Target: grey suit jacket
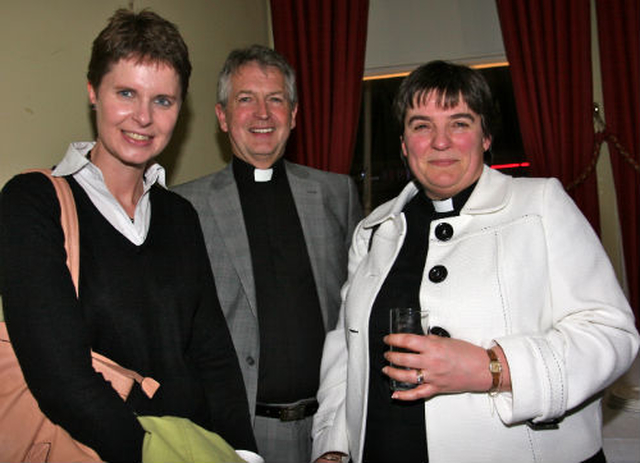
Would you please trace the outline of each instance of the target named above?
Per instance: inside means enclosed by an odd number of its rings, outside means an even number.
[[[237,187],[230,164],[221,171],[175,187],[175,191],[192,202],[199,215],[221,305],[231,332],[241,367],[253,418],[255,410],[260,352],[256,297],[251,256]],[[285,167],[307,246],[318,293],[325,329],[329,331],[335,327],[341,302],[340,290],[347,277],[348,252],[354,228],[363,216],[355,184],[349,176],[321,171],[285,161]]]

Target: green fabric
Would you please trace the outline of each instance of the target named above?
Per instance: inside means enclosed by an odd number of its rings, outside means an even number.
[[[171,416],[158,417],[154,416],[139,416],[139,421],[146,432],[143,444],[142,463],[246,463],[225,440],[215,433],[209,431],[193,423],[188,419]]]

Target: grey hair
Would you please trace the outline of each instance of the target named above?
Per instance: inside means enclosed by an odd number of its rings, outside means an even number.
[[[217,90],[217,102],[226,108],[231,88],[231,77],[244,65],[255,62],[261,67],[274,67],[281,71],[285,80],[285,85],[286,97],[293,108],[297,103],[296,78],[294,70],[281,54],[270,48],[260,45],[253,45],[246,48],[233,50],[228,56],[219,75]]]

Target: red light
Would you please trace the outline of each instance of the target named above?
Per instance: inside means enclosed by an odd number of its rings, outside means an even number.
[[[529,167],[531,163],[527,162],[523,162],[521,163],[517,163],[501,164],[491,165],[492,168],[497,169],[506,169],[522,167]]]

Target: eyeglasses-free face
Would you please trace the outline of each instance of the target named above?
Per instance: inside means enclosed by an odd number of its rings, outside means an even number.
[[[216,105],[216,112],[222,131],[229,133],[233,154],[255,167],[263,169],[271,167],[283,154],[291,131],[295,126],[295,118],[297,111],[297,105],[292,107],[286,92],[284,76],[280,70],[272,66],[263,67],[256,63],[251,62],[242,66],[231,78],[231,91],[226,106]]]
[[[408,110],[405,117],[404,129],[401,142],[403,154],[406,158],[411,171],[419,183],[423,186],[428,197],[432,199],[443,199],[451,197],[473,184],[482,174],[484,153],[491,146],[491,139],[484,136],[479,115],[472,111],[461,97],[456,107],[444,108],[439,105],[440,99],[429,93],[426,97],[414,102],[414,107]]]
[[[92,153],[92,162],[102,168],[107,166],[117,164],[144,169],[150,161],[163,151],[170,140],[176,124],[182,101],[179,77],[175,70],[167,64],[144,61],[140,62],[136,59],[123,59],[116,63],[104,77],[97,89],[88,83],[89,98],[96,110],[97,141]]]

